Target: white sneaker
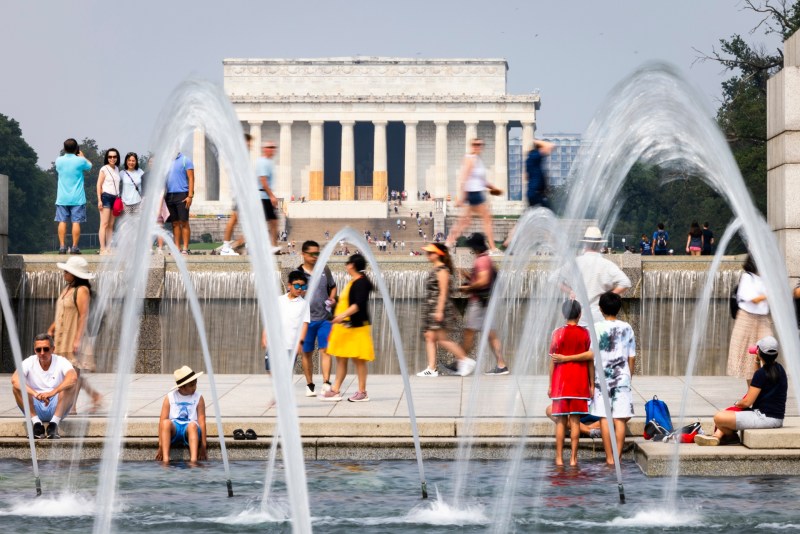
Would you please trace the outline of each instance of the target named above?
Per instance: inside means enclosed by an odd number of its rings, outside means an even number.
[[[317,394],[315,390],[313,389],[308,385],[307,384],[305,396],[308,397],[315,397]]]
[[[223,246],[223,247],[220,251],[220,255],[223,256],[237,256],[240,254],[236,252],[231,248],[227,246]]]
[[[271,250],[272,254],[280,254],[282,249],[281,248],[280,246],[273,246]]]
[[[493,249],[489,251],[489,256],[503,256],[504,254],[504,252],[496,248]]]
[[[467,376],[473,373],[475,369],[477,364],[475,360],[471,358],[467,357],[458,361],[457,369],[456,374],[459,376]]]
[[[322,387],[322,391],[323,393],[327,392],[331,390],[331,384],[326,382],[323,382]]]
[[[438,377],[439,374],[437,370],[432,370],[428,368],[418,373],[416,376],[421,377]]]

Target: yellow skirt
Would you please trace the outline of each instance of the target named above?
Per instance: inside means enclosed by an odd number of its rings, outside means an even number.
[[[371,332],[371,325],[347,328],[340,324],[333,324],[330,333],[327,350],[328,354],[336,357],[353,358],[369,361],[373,361],[375,357]]]

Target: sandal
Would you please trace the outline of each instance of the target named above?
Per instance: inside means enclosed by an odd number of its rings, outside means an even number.
[[[257,439],[257,435],[253,429],[247,429],[245,433],[244,434],[245,439],[250,440],[255,440]]]
[[[245,438],[245,432],[241,429],[235,429],[233,432],[233,439],[236,440],[244,440]]]

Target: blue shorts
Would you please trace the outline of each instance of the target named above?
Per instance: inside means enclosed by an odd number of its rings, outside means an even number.
[[[86,206],[85,205],[68,206],[56,205],[56,213],[54,221],[59,222],[86,223]]]
[[[485,203],[485,197],[483,191],[468,191],[467,194],[467,203],[471,206],[475,206]]]
[[[188,446],[189,444],[187,434],[186,435],[187,428],[190,422],[186,422],[174,420],[172,420],[173,425],[175,428],[175,433],[171,441],[171,444],[182,444]],[[197,427],[198,438],[202,440],[202,433],[198,424]]]
[[[326,349],[328,345],[328,340],[331,330],[331,322],[327,320],[320,320],[318,321],[311,321],[308,326],[302,349],[305,352],[313,352],[315,345],[315,340],[319,349]]]
[[[103,192],[101,195],[101,200],[103,208],[112,209],[114,203],[117,196],[115,195]]]
[[[48,406],[38,399],[33,398],[33,407],[36,414],[42,422],[50,422],[55,414],[59,398],[59,394],[56,394],[54,397],[50,398]]]

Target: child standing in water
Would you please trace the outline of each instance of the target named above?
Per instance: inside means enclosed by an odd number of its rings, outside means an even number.
[[[634,415],[631,390],[632,372],[636,348],[634,335],[631,325],[616,318],[622,306],[621,296],[611,291],[600,295],[599,304],[604,320],[594,324],[598,345],[604,369],[598,373],[606,382],[616,438],[618,453],[621,454],[627,428],[626,423]],[[614,465],[616,459],[614,459],[605,405],[600,384],[596,379],[591,413],[601,418],[601,433],[608,465]]]
[[[552,399],[552,415],[556,423],[556,447],[555,464],[563,467],[563,450],[567,423],[569,421],[571,446],[570,466],[576,466],[580,431],[580,418],[589,413],[588,404],[594,393],[594,368],[590,336],[587,329],[578,325],[581,314],[581,306],[575,299],[562,304],[562,312],[567,324],[553,332],[550,349],[550,362],[549,366],[550,384],[547,395]]]

